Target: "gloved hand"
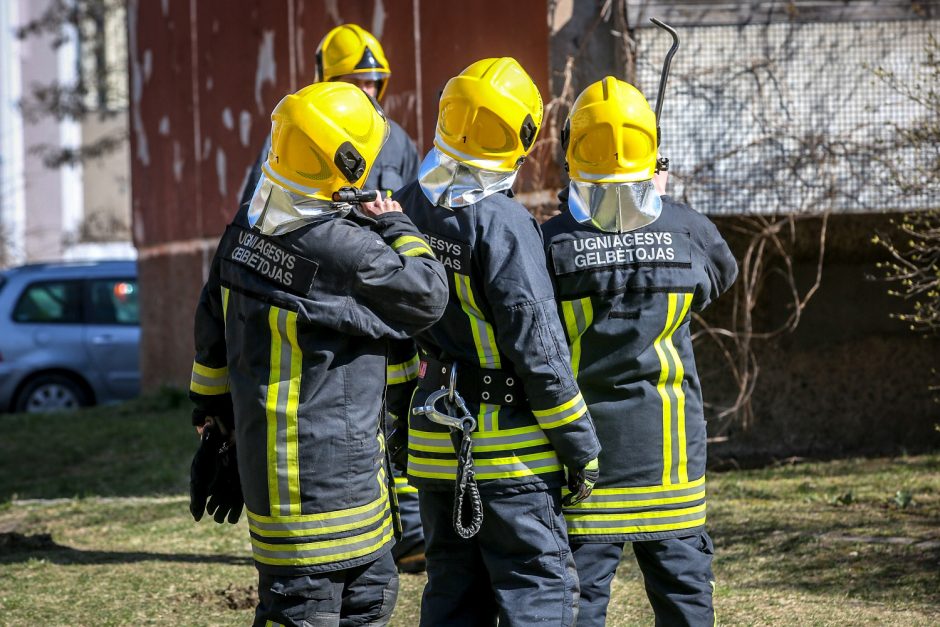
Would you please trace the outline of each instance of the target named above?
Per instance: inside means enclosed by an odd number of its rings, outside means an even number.
[[[388,431],[386,443],[388,450],[390,459],[395,468],[401,472],[406,472],[407,468],[407,455],[408,433],[407,423],[398,417],[394,417],[390,430]]]
[[[240,485],[234,446],[222,432],[221,427],[209,418],[202,430],[200,445],[195,454],[191,465],[190,488],[190,511],[196,521],[200,520],[206,510],[219,523],[223,523],[227,516],[230,523],[237,522],[244,504]]]
[[[598,459],[594,458],[587,463],[584,467],[574,470],[569,468],[568,473],[568,487],[570,491],[563,499],[562,504],[566,507],[570,507],[576,505],[589,497],[599,477],[599,470]]]
[[[233,524],[237,523],[244,505],[243,495],[241,489],[235,447],[234,443],[225,442],[220,449],[217,456],[216,471],[208,489],[209,497],[206,510],[214,519],[216,523],[222,524],[227,519],[229,523]]]

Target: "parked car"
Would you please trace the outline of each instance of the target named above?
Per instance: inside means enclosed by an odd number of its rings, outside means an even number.
[[[94,261],[27,265],[0,272],[0,411],[39,412],[74,409],[80,406],[124,400],[136,396],[140,387],[139,354],[140,335],[136,262],[130,261]]]

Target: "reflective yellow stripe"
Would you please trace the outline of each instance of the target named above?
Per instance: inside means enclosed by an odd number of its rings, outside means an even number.
[[[395,488],[395,492],[399,494],[406,494],[417,493],[417,489],[412,486],[408,483],[407,479],[403,477],[395,477],[394,480]]]
[[[578,392],[574,397],[562,404],[548,409],[540,410],[533,410],[533,414],[536,418],[541,428],[545,429],[556,428],[570,423],[576,420],[582,416],[587,412],[587,407],[580,392]]]
[[[223,318],[223,323],[227,322],[227,312],[230,293],[230,289],[223,286],[221,289],[222,300]]]
[[[286,470],[288,479],[290,514],[296,515],[301,513],[300,481],[300,473],[298,451],[298,416],[302,361],[302,355],[297,337],[297,312],[287,312],[287,339],[291,347],[288,399],[286,417]]]
[[[251,541],[255,560],[262,564],[302,566],[337,562],[363,556],[378,551],[393,538],[393,530],[390,517],[386,517],[385,522],[374,530],[364,533],[333,540],[299,543],[272,544],[263,542],[252,537]],[[356,545],[361,545],[354,548],[350,548]]]
[[[678,295],[670,292],[668,299],[666,322],[663,330],[654,342],[654,348],[660,360],[661,371],[657,386],[658,392],[662,400],[663,408],[662,420],[663,438],[663,485],[672,484],[671,473],[673,463],[672,454],[672,402],[667,389],[667,384],[670,374],[670,366],[663,347],[664,341],[672,335],[683,318],[676,316]]]
[[[578,377],[581,354],[581,337],[593,321],[593,307],[590,297],[562,302],[562,310],[571,353],[571,364],[574,376]]]
[[[387,365],[386,374],[387,385],[394,385],[404,383],[413,380],[417,377],[420,361],[416,353],[411,359],[405,362]]]
[[[541,427],[535,425],[511,429],[482,432],[476,431],[472,433],[473,450],[477,452],[510,451],[522,448],[529,448],[551,444]],[[409,448],[419,451],[454,454],[453,446],[449,434],[444,432],[431,432],[409,428]]]
[[[688,495],[646,499],[596,502],[592,501],[591,502],[585,501],[578,504],[578,509],[604,509],[634,507],[645,507],[667,505],[696,501],[704,499],[706,495],[705,489]]]
[[[224,366],[219,368],[211,368],[195,361],[194,360],[191,377],[190,390],[198,394],[209,396],[214,395],[221,395],[229,392],[229,383],[228,368]]]
[[[421,237],[406,235],[398,238],[392,242],[391,247],[397,252],[406,256],[413,256],[426,255],[435,258],[433,251],[427,243]]]
[[[591,495],[626,495],[676,491],[685,489],[698,487],[704,485],[706,480],[705,475],[700,478],[686,483],[657,486],[627,487],[601,488],[595,488]]]
[[[649,533],[665,531],[674,531],[699,527],[706,523],[706,516],[686,521],[672,523],[654,524],[632,525],[616,525],[591,529],[579,528],[576,523],[568,521],[569,533],[570,536],[588,535],[607,535],[618,534]]]
[[[389,501],[386,498],[384,508],[380,509],[374,514],[366,518],[352,520],[348,522],[338,523],[330,525],[319,525],[314,532],[307,528],[267,530],[260,529],[253,525],[249,525],[250,530],[259,536],[271,538],[286,537],[301,537],[305,538],[318,535],[325,535],[338,533],[355,529],[362,529],[370,526],[377,522],[390,511]]]
[[[477,349],[480,366],[484,368],[497,369],[501,368],[501,359],[496,345],[494,328],[487,322],[482,312],[476,304],[468,276],[454,272],[455,289],[462,308],[469,318],[473,338]]]
[[[476,478],[481,480],[529,476],[560,471],[561,465],[554,450],[537,453],[474,460]],[[454,480],[456,475],[457,459],[448,459],[426,458],[408,455],[408,476]]]
[[[682,483],[688,481],[688,460],[685,423],[685,396],[682,386],[684,375],[684,369],[682,361],[674,344],[672,337],[685,318],[692,300],[692,293],[683,294],[684,300],[681,311],[678,317],[678,321],[673,330],[666,339],[666,346],[672,356],[676,366],[673,382],[673,391],[676,398],[676,421],[678,441],[677,446],[679,455],[678,466],[678,481]]]
[[[278,315],[279,309],[271,306],[268,317],[271,341],[269,372],[269,379],[266,400],[267,438],[267,462],[268,484],[270,511],[274,513],[280,513],[280,498],[278,480],[278,461],[277,446],[278,428],[277,405],[279,393],[280,380],[281,344],[279,340],[278,321]]]

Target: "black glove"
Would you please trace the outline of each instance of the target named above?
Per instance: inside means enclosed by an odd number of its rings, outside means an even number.
[[[203,430],[200,445],[195,454],[191,465],[190,488],[190,511],[196,521],[200,520],[206,510],[219,523],[223,523],[227,517],[230,523],[236,523],[239,517],[244,503],[241,490],[234,447],[216,424],[209,422]]]
[[[407,456],[408,432],[407,423],[400,418],[394,417],[391,428],[388,433],[386,443],[389,453],[390,460],[396,469],[403,473],[407,471]]]
[[[576,470],[569,469],[568,476],[568,488],[570,493],[565,496],[562,501],[563,506],[570,507],[576,505],[589,497],[599,477],[599,472],[598,459],[596,458],[587,463],[584,467]]]
[[[240,483],[235,446],[226,441],[218,451],[215,475],[208,489],[209,495],[206,511],[213,516],[215,522],[222,524],[226,520],[232,524],[237,523],[244,505],[244,501]]]

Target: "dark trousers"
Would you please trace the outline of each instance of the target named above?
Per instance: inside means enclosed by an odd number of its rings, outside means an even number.
[[[259,573],[259,602],[253,623],[255,627],[283,626],[298,627],[382,627],[388,624],[397,599],[398,589],[398,573],[391,554],[387,553],[371,563],[352,568],[315,575],[295,577],[279,577]]]
[[[711,567],[713,552],[713,542],[706,531],[691,536],[653,541],[633,542],[634,553],[643,576],[647,595],[654,611],[656,626],[711,626],[716,624],[712,600],[714,577]],[[578,543],[573,541],[571,545],[577,566],[581,589],[578,627],[600,627],[605,624],[611,584],[622,555],[624,543]]]
[[[420,509],[426,540],[428,582],[423,594],[420,623],[422,627],[470,627],[495,625],[498,617],[500,627],[539,625],[568,627],[575,623],[577,614],[578,583],[560,505],[560,491],[556,489],[499,496],[483,495],[483,525],[478,534],[469,540],[462,539],[454,531],[452,521],[454,502],[453,491],[420,491]]]
[[[393,468],[393,474],[395,478],[395,489],[399,505],[399,511],[402,527],[402,537],[393,548],[393,556],[396,561],[414,550],[423,548],[424,542],[424,535],[422,527],[418,502],[418,494],[415,488],[405,483],[403,473]]]

